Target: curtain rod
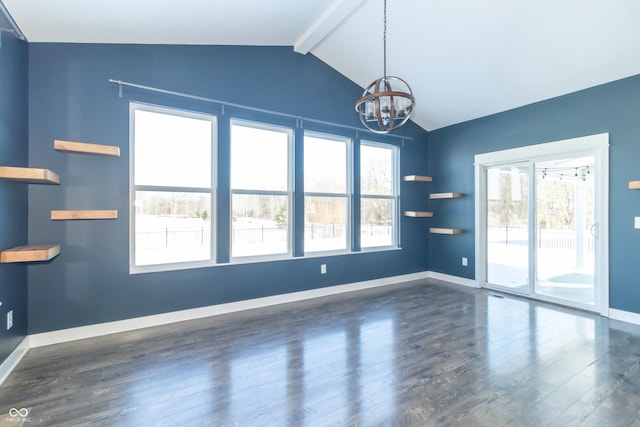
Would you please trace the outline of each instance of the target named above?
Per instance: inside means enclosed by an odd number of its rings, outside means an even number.
[[[13,33],[18,39],[22,40],[26,39],[24,35],[20,30],[17,24],[12,17],[1,0],[0,1],[0,12],[6,19],[11,27],[11,29],[0,28],[1,31],[5,31]]]
[[[125,86],[163,94],[181,97],[201,101],[218,104],[225,106],[233,107],[247,110],[255,112],[265,113],[282,117],[291,118],[296,120],[312,122],[318,124],[333,126],[367,133],[376,134],[364,128],[340,124],[314,119],[294,115],[261,108],[253,107],[235,103],[194,95],[148,86],[112,79],[107,82],[119,85],[119,97],[122,97],[122,88]],[[390,134],[386,134],[385,137],[390,137],[400,139],[404,142],[405,140],[412,141],[412,137],[403,136]]]

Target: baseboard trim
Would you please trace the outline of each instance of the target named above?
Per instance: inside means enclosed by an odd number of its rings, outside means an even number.
[[[460,277],[431,271],[427,271],[427,277],[433,279],[440,280],[468,287],[476,288],[480,288],[479,284],[474,280]]]
[[[25,337],[5,360],[0,366],[0,386],[11,373],[26,354],[30,347],[30,342],[29,337]]]
[[[203,307],[110,322],[29,335],[29,343],[32,348],[123,332],[189,320],[197,319],[252,309],[259,308],[350,292],[424,279],[429,277],[428,271],[409,274],[327,287],[310,290],[210,306]]]
[[[609,318],[612,319],[621,321],[637,325],[640,325],[640,314],[616,309],[609,309]]]

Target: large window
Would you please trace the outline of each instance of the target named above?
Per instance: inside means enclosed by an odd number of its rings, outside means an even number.
[[[215,182],[214,177],[213,158],[215,151],[216,119],[212,116],[131,103],[132,198],[133,202],[132,211],[131,270],[165,264],[191,262],[211,262],[213,258],[212,235],[212,219]]]
[[[361,247],[366,248],[390,246],[397,245],[398,174],[397,148],[393,146],[362,141],[360,148],[361,219]]]
[[[223,117],[137,103],[130,103],[130,269],[132,273],[180,269],[234,262],[251,262],[318,254],[325,255],[372,249],[389,249],[398,247],[399,175],[399,147],[381,142],[353,140],[346,136],[233,118]],[[225,120],[230,132],[223,133],[228,140],[217,142],[217,120]],[[300,141],[302,153],[294,157],[294,141]],[[223,157],[218,159],[218,146],[223,147]],[[294,191],[297,182],[305,191]]]
[[[305,252],[340,250],[348,250],[349,244],[350,192],[348,174],[350,161],[349,152],[350,140],[326,135],[306,133],[304,141],[304,155],[305,221],[304,244]]]
[[[248,122],[232,121],[231,126],[231,208],[232,216],[231,257],[242,257],[291,254],[290,208],[292,196],[291,191],[292,169],[291,165],[292,129],[283,128]]]

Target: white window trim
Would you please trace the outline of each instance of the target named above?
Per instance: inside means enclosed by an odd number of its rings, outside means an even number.
[[[288,188],[286,191],[282,190],[273,191],[269,190],[252,190],[242,189],[234,190],[230,183],[229,190],[229,264],[236,264],[272,261],[287,259],[293,259],[293,226],[292,222],[293,218],[293,185],[294,175],[293,171],[294,163],[294,138],[293,129],[289,127],[270,124],[262,122],[232,118],[229,123],[229,130],[235,125],[244,126],[286,133],[288,135],[287,184]],[[239,194],[254,195],[261,194],[266,195],[287,196],[287,252],[283,253],[258,255],[238,256],[233,257],[233,205],[232,200],[234,194]],[[230,136],[229,143],[230,152],[229,163],[229,170],[230,178],[232,173],[231,168],[232,163],[231,156],[231,151],[232,142]]]
[[[602,282],[600,286],[600,294],[596,296],[596,309],[603,316],[609,316],[609,210],[608,206],[609,194],[609,133],[598,134],[534,145],[475,155],[474,160],[475,196],[475,252],[476,256],[475,271],[476,287],[482,287],[486,277],[486,214],[486,188],[485,183],[486,167],[515,162],[526,162],[534,158],[552,157],[560,155],[578,155],[582,153],[597,153],[596,167],[600,172],[595,180],[600,189],[596,205],[600,205],[598,222],[601,224],[599,234],[601,248],[600,259],[596,266],[600,271]]]
[[[334,255],[353,253],[352,249],[353,245],[352,241],[353,189],[353,181],[351,178],[353,175],[353,141],[351,138],[333,134],[314,131],[304,131],[304,137],[308,136],[341,142],[345,142],[346,160],[345,193],[317,192],[310,192],[305,189],[303,197],[303,203],[306,208],[306,197],[310,197],[345,198],[347,211],[346,214],[345,233],[346,237],[346,245],[345,249],[335,249],[315,251],[308,251],[306,248],[306,238],[304,246],[304,256],[317,256]],[[306,233],[306,224],[303,233]],[[306,217],[306,210],[303,215]]]
[[[188,111],[175,108],[159,106],[141,103],[130,102],[129,109],[130,116],[129,129],[129,207],[130,211],[129,220],[129,274],[181,270],[215,265],[216,255],[216,235],[215,231],[217,226],[216,204],[217,186],[217,119],[216,115]],[[135,167],[135,111],[145,111],[209,121],[211,122],[212,133],[211,138],[211,188],[134,185]],[[135,264],[135,238],[136,234],[135,223],[135,191],[182,192],[210,193],[210,258],[206,260],[156,264],[139,266]]]
[[[360,238],[360,252],[381,251],[400,248],[400,217],[399,213],[400,209],[400,153],[399,149],[396,145],[368,140],[360,140],[360,146],[369,146],[383,148],[392,150],[393,156],[392,165],[393,169],[392,173],[394,178],[392,195],[372,195],[363,193],[361,188],[360,195],[360,205],[362,210],[362,200],[368,198],[377,198],[381,199],[392,200],[393,205],[392,214],[392,241],[391,245],[371,246],[364,247]],[[362,163],[360,159],[360,175],[359,179],[361,179],[362,171]],[[362,235],[362,229],[363,225],[360,218],[360,235]]]

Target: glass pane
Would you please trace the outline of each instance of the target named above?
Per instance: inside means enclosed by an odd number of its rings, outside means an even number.
[[[492,167],[487,170],[487,278],[489,284],[507,287],[516,292],[529,293],[528,284],[529,253],[528,248],[528,166],[508,166]]]
[[[394,204],[392,199],[382,199],[362,198],[361,203],[361,247],[366,247],[389,246],[394,244],[394,232],[393,228],[394,220]]]
[[[247,195],[233,194],[232,199],[232,257],[239,257],[289,253],[288,225],[288,204],[286,196],[264,195]]]
[[[305,252],[336,250],[347,249],[347,197],[305,197]]]
[[[361,193],[371,195],[393,195],[394,189],[393,149],[375,146],[371,146],[362,144],[360,149],[361,165]]]
[[[184,193],[136,191],[135,196],[135,265],[139,266],[180,262],[207,260],[211,259],[210,243],[211,231],[210,213],[211,205],[211,196],[207,193]]]
[[[288,162],[289,132],[232,124],[231,129],[231,188],[236,189],[257,190],[288,191]]]
[[[595,303],[594,286],[595,262],[594,237],[593,230],[595,221],[594,216],[595,199],[594,192],[595,158],[591,156],[536,163],[537,231],[537,260],[536,293],[591,305]]]
[[[211,169],[212,121],[208,120],[140,110],[136,110],[134,114],[134,147],[135,152],[134,179],[134,185],[208,188],[212,186]]]
[[[305,192],[315,192],[346,193],[347,187],[347,163],[346,142],[323,138],[305,136],[304,147],[304,186]]]

